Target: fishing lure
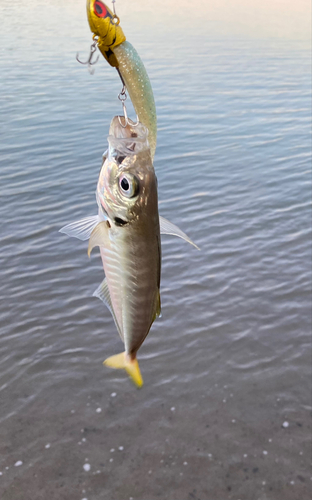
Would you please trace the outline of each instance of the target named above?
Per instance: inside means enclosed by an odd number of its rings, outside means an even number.
[[[134,47],[127,40],[120,25],[120,21],[116,13],[111,11],[105,3],[99,0],[87,0],[87,14],[90,28],[93,35],[94,42],[91,46],[91,51],[89,59],[87,62],[90,66],[96,63],[92,61],[93,55],[96,45],[104,57],[111,66],[116,68],[121,78],[123,84],[128,92],[139,121],[147,128],[149,133],[148,138],[151,150],[152,160],[154,157],[156,148],[157,134],[157,122],[155,102],[151,85],[148,75],[142,61]]]

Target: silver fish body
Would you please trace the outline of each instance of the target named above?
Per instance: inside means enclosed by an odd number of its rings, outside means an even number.
[[[98,181],[96,195],[98,206],[98,214],[66,225],[59,231],[84,241],[89,240],[88,255],[95,246],[99,246],[105,274],[105,278],[93,295],[101,299],[110,309],[118,331],[125,345],[125,352],[107,358],[103,363],[113,368],[124,368],[137,386],[141,387],[143,382],[136,356],[139,348],[148,334],[154,320],[160,313],[160,295],[161,253],[160,234],[169,234],[177,236],[196,246],[184,232],[167,220],[159,216],[158,209],[157,181],[153,165],[146,127],[139,122],[138,126],[129,120],[126,125],[124,117],[115,117],[112,121],[108,138],[109,148],[105,155]]]
[[[160,236],[157,191],[157,183],[149,152],[145,151],[133,156],[126,166],[117,165],[107,161],[103,165],[98,186],[98,197],[103,202],[102,206],[108,217],[107,221],[103,223],[102,240],[100,247],[101,257],[119,333],[124,342],[127,355],[134,357],[145,338],[160,308],[159,294],[161,261]],[[138,194],[134,200],[125,198],[117,192],[120,177],[125,173],[132,173],[138,180]],[[110,187],[103,192],[103,184],[108,183]]]
[[[153,322],[160,311],[160,296],[159,291],[160,283],[161,259],[160,230],[158,208],[157,182],[147,138],[147,129],[141,125],[132,128],[131,123],[124,128],[121,124],[121,118],[115,117],[110,129],[108,157],[104,161],[98,181],[97,194],[99,209],[105,219],[97,225],[91,234],[89,242],[89,254],[94,246],[99,246],[105,274],[108,292],[103,291],[105,297],[109,294],[108,305],[112,312],[118,331],[125,345],[125,356],[128,361],[136,360],[136,354],[148,333]]]

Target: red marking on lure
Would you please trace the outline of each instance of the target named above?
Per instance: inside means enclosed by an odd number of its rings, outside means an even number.
[[[105,6],[101,1],[97,0],[94,3],[94,12],[96,16],[102,18],[106,17],[107,13],[107,10]]]

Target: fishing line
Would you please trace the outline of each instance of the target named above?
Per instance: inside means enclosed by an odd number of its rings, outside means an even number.
[[[115,6],[116,0],[112,0],[113,8],[114,15],[117,17],[116,10],[115,11]]]

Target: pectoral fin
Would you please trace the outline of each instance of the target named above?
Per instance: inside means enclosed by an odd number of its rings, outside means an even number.
[[[89,244],[88,249],[88,257],[89,255],[89,258],[93,248],[97,246],[105,246],[107,235],[108,228],[106,220],[102,222],[98,223],[94,228],[90,236]]]
[[[106,366],[117,369],[125,369],[131,379],[138,388],[142,387],[143,381],[137,359],[132,359],[125,353],[127,352],[122,352],[122,353],[112,356],[106,359],[103,363]]]
[[[175,225],[163,217],[159,215],[160,229],[160,233],[163,234],[169,234],[174,235],[183,239],[192,245],[199,250],[199,247],[182,231]]]
[[[100,220],[98,215],[95,216],[87,217],[69,224],[60,229],[59,232],[64,233],[71,237],[75,237],[83,241],[88,240],[92,232]]]
[[[98,297],[107,306],[111,313],[115,322],[116,327],[121,338],[124,341],[123,335],[118,323],[113,307],[111,300],[110,294],[106,278],[105,278],[93,294],[94,297]]]

